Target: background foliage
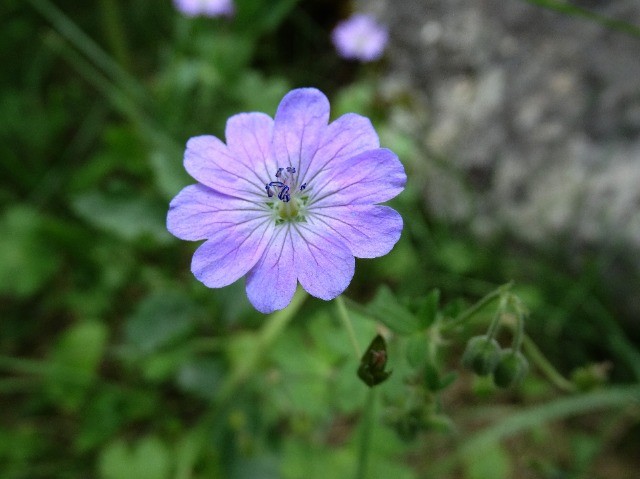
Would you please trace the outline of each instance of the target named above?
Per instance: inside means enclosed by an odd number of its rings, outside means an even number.
[[[379,87],[384,64],[361,66],[339,60],[329,42],[330,29],[349,12],[345,2],[238,0],[235,19],[184,18],[168,2],[6,0],[0,8],[3,28],[0,34],[0,169],[0,372],[0,473],[7,479],[96,477],[105,479],[350,477],[368,447],[369,477],[557,478],[634,477],[638,467],[640,358],[637,318],[622,318],[599,274],[599,255],[585,256],[577,273],[568,272],[551,247],[533,253],[503,237],[481,244],[463,229],[434,221],[422,209],[419,178],[429,160],[417,142],[388,120],[390,108],[410,109],[410,100],[401,94],[389,98]],[[168,201],[190,180],[182,168],[183,145],[190,136],[207,132],[222,137],[227,116],[242,111],[273,112],[285,92],[297,86],[317,86],[331,97],[334,118],[350,110],[372,117],[385,145],[398,153],[408,170],[408,189],[392,203],[404,216],[405,228],[399,245],[385,258],[358,261],[356,276],[346,295],[357,342],[363,349],[379,330],[389,338],[389,368],[394,371],[367,408],[367,387],[355,376],[358,362],[335,305],[298,296],[290,308],[267,319],[250,308],[242,282],[221,290],[209,290],[193,278],[188,267],[195,245],[175,240],[164,229]],[[532,356],[533,370],[521,387],[504,391],[460,369],[459,362],[467,338],[484,332],[494,311],[488,306],[459,328],[439,329],[475,301],[509,280],[515,280],[513,291],[531,310],[526,330],[545,357],[570,381],[555,378]],[[509,333],[498,337],[507,346]]]

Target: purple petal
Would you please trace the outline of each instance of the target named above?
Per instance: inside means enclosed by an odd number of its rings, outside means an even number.
[[[205,135],[191,138],[187,143],[184,161],[185,168],[190,175],[199,182],[222,193],[242,198],[251,198],[255,199],[262,198],[265,184],[258,178],[253,170],[237,159],[224,143],[214,136]]]
[[[248,272],[258,261],[264,253],[272,233],[273,227],[269,217],[255,218],[236,224],[231,222],[216,232],[203,244],[196,251],[193,257],[191,267],[194,276],[208,287],[213,288],[223,287],[233,283]]]
[[[394,153],[387,149],[377,149],[364,152],[352,158],[345,159],[330,170],[321,172],[313,186],[313,195],[310,199],[310,211],[314,212],[319,208],[333,206],[373,204],[386,201],[398,195],[404,188],[406,181],[406,175],[403,166]]]
[[[279,167],[294,166],[300,171],[302,165],[307,165],[315,154],[323,134],[328,125],[329,115],[329,102],[325,95],[317,89],[309,88],[291,90],[282,100],[275,115],[274,138],[274,145],[277,163]]]
[[[242,113],[231,117],[227,120],[225,135],[228,149],[233,157],[254,173],[262,185],[272,181],[278,166],[275,160],[272,145],[274,120],[266,114],[260,113]]]
[[[260,207],[251,202],[222,194],[203,185],[198,184],[185,187],[171,202],[167,218],[167,229],[175,236],[181,239],[193,241],[212,238],[218,231],[227,229],[247,221],[259,220],[270,214],[264,207]]]
[[[313,296],[326,300],[333,299],[345,290],[353,277],[355,266],[355,260],[348,247],[324,228],[309,224],[300,223],[293,232],[295,248],[295,267],[297,271],[298,279],[305,290]]]
[[[339,165],[343,160],[353,157],[362,152],[379,148],[379,139],[369,119],[353,113],[348,113],[333,121],[326,129],[320,141],[318,149],[310,163],[301,165],[301,182],[313,183],[314,176],[321,170],[330,169],[335,165]]]
[[[285,225],[275,228],[271,242],[264,251],[262,257],[247,275],[246,290],[248,298],[254,307],[259,311],[266,314],[285,308],[290,302],[295,292],[297,281],[294,265],[294,249],[290,232],[291,226]]]
[[[323,224],[343,240],[350,249],[353,255],[360,258],[373,258],[382,256],[388,253],[399,240],[403,225],[403,220],[399,213],[390,207],[378,205],[358,205],[327,208],[318,209],[311,217],[312,222]]]

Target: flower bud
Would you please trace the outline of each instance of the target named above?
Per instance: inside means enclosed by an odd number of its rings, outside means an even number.
[[[494,382],[498,387],[505,388],[519,384],[523,380],[527,373],[529,368],[528,362],[524,355],[519,351],[513,351],[510,347],[501,352],[499,361],[493,373]]]
[[[373,340],[361,359],[360,366],[357,371],[358,377],[370,387],[373,387],[385,381],[391,375],[391,371],[386,371],[387,355],[386,342],[381,335],[377,335]]]
[[[495,368],[500,358],[500,345],[493,339],[491,339],[485,335],[472,337],[468,342],[462,358],[462,363],[464,367],[471,370],[476,374],[480,376],[484,376],[490,374]]]

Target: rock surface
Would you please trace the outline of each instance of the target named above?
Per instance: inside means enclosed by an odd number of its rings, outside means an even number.
[[[584,248],[605,248],[625,258],[625,268],[640,272],[640,38],[608,28],[588,20],[540,8],[521,0],[361,0],[360,9],[374,12],[390,26],[391,40],[387,54],[389,72],[385,83],[400,84],[412,92],[421,121],[413,121],[412,129],[425,151],[425,201],[433,213],[454,222],[468,224],[477,235],[488,235],[503,230],[532,245],[568,239],[568,253]],[[640,26],[640,3],[636,0],[585,0],[572,3]]]

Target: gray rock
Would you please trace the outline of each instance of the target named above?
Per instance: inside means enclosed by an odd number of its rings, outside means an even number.
[[[640,50],[640,38],[612,30],[590,21],[539,8],[520,0],[371,0],[360,2],[361,9],[371,10],[390,25],[391,37],[387,58],[390,71],[384,82],[404,85],[413,96],[416,119],[411,127],[425,153],[423,161],[425,202],[433,213],[450,221],[468,224],[478,235],[490,235],[497,231],[509,231],[521,241],[535,244],[571,237],[567,252],[586,247],[622,249],[636,272],[640,270]],[[640,3],[636,0],[601,1],[593,0],[578,3],[602,14],[640,25]]]

